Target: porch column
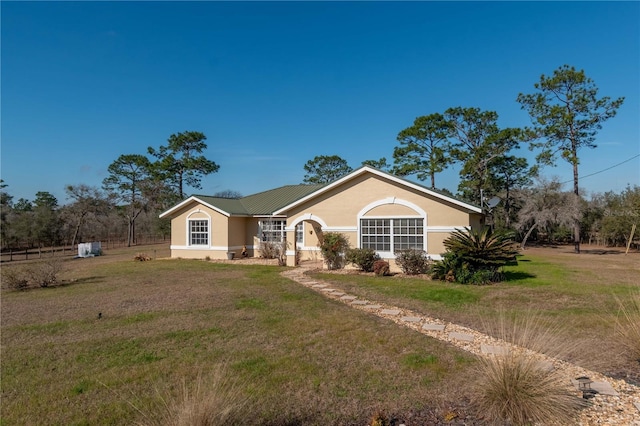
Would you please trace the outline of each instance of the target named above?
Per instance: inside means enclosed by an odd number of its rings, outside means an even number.
[[[291,228],[287,226],[285,229],[286,233],[286,240],[287,244],[286,253],[286,266],[296,266],[296,261],[295,257],[296,249],[296,236],[295,227]]]

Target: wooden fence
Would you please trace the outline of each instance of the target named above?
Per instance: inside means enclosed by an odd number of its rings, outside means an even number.
[[[1,262],[22,261],[40,259],[45,257],[60,256],[68,256],[72,257],[78,255],[78,249],[77,245],[73,246],[70,245],[52,247],[39,247],[24,249],[4,249],[1,254],[0,258]],[[120,238],[114,238],[101,241],[102,249],[105,250],[127,247],[127,240]],[[165,238],[156,236],[142,236],[137,239],[136,245],[145,245],[159,243],[169,241]]]

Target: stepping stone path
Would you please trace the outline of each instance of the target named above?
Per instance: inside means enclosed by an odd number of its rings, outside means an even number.
[[[360,309],[395,322],[403,327],[409,327],[430,337],[446,341],[459,348],[481,357],[489,357],[505,355],[512,350],[520,351],[537,358],[542,367],[549,370],[559,370],[567,379],[567,384],[572,383],[576,386],[576,391],[579,395],[576,378],[585,375],[594,381],[589,386],[598,392],[594,398],[589,400],[589,406],[582,410],[578,425],[583,426],[640,426],[640,388],[620,380],[611,379],[597,372],[588,370],[576,365],[522,348],[481,333],[472,329],[415,313],[409,310],[362,300],[356,300],[357,296],[347,294],[324,283],[310,280],[303,274],[309,269],[299,268],[285,270],[282,275],[305,286],[337,301],[347,304],[355,309]]]
[[[472,342],[475,340],[475,336],[473,334],[454,332],[450,332],[449,334],[449,338],[462,341],[468,342]]]
[[[509,353],[509,351],[508,347],[504,346],[498,346],[481,344],[481,352],[485,354],[500,355],[505,355]]]
[[[435,331],[444,331],[445,327],[447,327],[443,324],[439,324],[427,323],[422,326],[423,331],[424,330]]]

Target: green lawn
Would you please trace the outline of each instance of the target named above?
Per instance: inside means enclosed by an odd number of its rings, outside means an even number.
[[[101,263],[87,259],[68,263],[74,282],[60,287],[2,293],[2,405],[1,409],[2,425],[36,425],[131,424],[137,421],[149,424],[162,424],[162,401],[180,400],[181,385],[218,390],[213,377],[217,371],[234,380],[234,398],[248,401],[240,416],[242,424],[364,424],[378,410],[404,415],[429,410],[442,411],[463,401],[447,402],[469,378],[474,359],[466,354],[397,325],[330,300],[280,276],[281,268],[268,266],[241,266],[185,260]]]
[[[364,425],[380,410],[398,418],[428,425],[455,412],[461,415],[475,415],[467,404],[476,361],[471,355],[398,325],[327,298],[279,275],[283,268],[272,266],[225,264],[186,260],[158,260],[134,263],[128,254],[124,260],[107,257],[68,261],[63,286],[19,292],[2,290],[1,352],[1,425],[167,424],[167,414],[189,405],[183,400],[184,386],[198,405],[218,410],[235,402],[246,404],[231,414],[226,424],[267,425]],[[467,286],[406,277],[376,277],[359,274],[315,273],[315,277],[328,281],[354,295],[492,332],[500,321],[517,322],[518,318],[536,313],[569,346],[579,348],[568,352],[570,360],[605,373],[637,372],[639,366],[625,357],[613,326],[618,312],[616,298],[624,298],[638,288],[639,257],[580,255],[529,250],[516,266],[506,268],[507,282],[489,286]],[[219,384],[218,374],[232,382]],[[211,402],[213,393],[224,402]]]
[[[463,285],[402,276],[376,277],[371,275],[337,274],[322,272],[314,274],[316,278],[326,280],[348,292],[360,297],[410,309],[422,314],[465,325],[495,335],[503,322],[520,324],[525,316],[534,315],[542,326],[551,328],[573,347],[566,356],[569,360],[605,373],[617,374],[624,370],[639,368],[622,355],[624,350],[614,329],[619,312],[618,300],[623,300],[640,289],[640,265],[638,255],[610,257],[587,255],[556,254],[548,250],[532,250],[519,258],[518,266],[505,267],[506,282],[484,286]]]

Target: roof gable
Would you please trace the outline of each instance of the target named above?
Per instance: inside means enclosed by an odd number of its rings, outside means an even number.
[[[284,215],[286,211],[323,194],[357,177],[368,173],[391,181],[399,185],[421,192],[434,198],[454,205],[473,213],[483,213],[481,208],[461,201],[438,192],[419,184],[406,180],[369,166],[363,166],[329,184],[310,184],[288,185],[236,199],[225,198],[202,195],[194,195],[161,214],[160,218],[170,216],[175,212],[192,202],[200,203],[226,216],[251,216]]]
[[[210,202],[219,198],[215,197],[210,197],[195,195],[193,195],[172,207],[159,215],[160,218],[169,217],[173,215],[177,211],[192,203],[198,203],[210,208],[228,217],[232,214],[226,211]]]
[[[390,180],[400,185],[413,189],[431,196],[435,198],[455,205],[471,212],[478,213],[482,213],[482,208],[463,202],[430,189],[422,185],[417,184],[390,174],[370,166],[363,166],[335,181],[322,187],[306,196],[299,199],[275,211],[274,214],[278,215],[283,214],[288,210],[319,196],[357,177],[367,173]]]

